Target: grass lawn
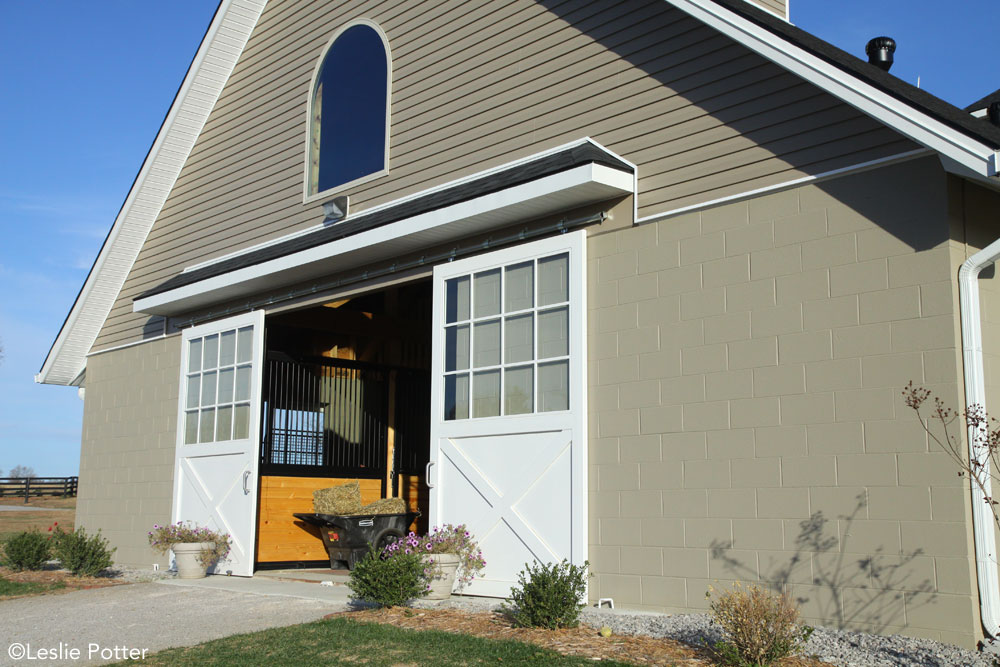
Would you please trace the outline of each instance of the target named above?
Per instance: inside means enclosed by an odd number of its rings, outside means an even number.
[[[280,665],[352,665],[363,664],[370,667],[414,665],[518,665],[523,664],[569,666],[593,665],[596,661],[588,658],[570,657],[526,643],[488,639],[439,631],[417,631],[383,624],[363,623],[344,618],[333,618],[306,624],[229,637],[190,647],[166,650],[149,656],[145,661],[120,664],[171,665],[238,665],[257,664]],[[624,665],[628,663],[602,661],[603,665]]]
[[[65,588],[66,584],[62,582],[53,582],[49,583],[35,582],[26,582],[12,581],[0,576],[0,599],[22,596],[39,594],[53,590]]]

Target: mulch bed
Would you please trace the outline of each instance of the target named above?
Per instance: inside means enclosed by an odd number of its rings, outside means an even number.
[[[80,590],[100,588],[128,583],[119,579],[104,577],[95,577],[75,576],[67,570],[48,569],[33,571],[27,570],[18,572],[5,567],[0,567],[0,577],[15,582],[49,584],[63,583],[64,587],[40,593],[33,593],[28,595],[49,594],[57,594]],[[0,596],[0,600],[11,599],[24,596]]]
[[[601,636],[596,629],[584,626],[571,629],[551,630],[512,627],[502,614],[495,612],[474,612],[452,609],[416,609],[396,607],[331,614],[326,618],[345,616],[358,621],[392,625],[419,630],[433,629],[494,639],[513,640],[529,643],[556,651],[564,655],[615,660],[641,665],[670,664],[680,666],[715,665],[707,651],[670,639],[660,639],[643,636],[615,635],[606,638]],[[788,658],[778,663],[782,667],[820,667],[829,664],[809,658]]]

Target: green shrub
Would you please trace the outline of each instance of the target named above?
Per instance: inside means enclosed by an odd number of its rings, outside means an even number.
[[[391,558],[383,559],[372,548],[368,555],[357,563],[352,571],[347,585],[357,599],[383,607],[400,606],[426,592],[428,582],[424,565],[417,554],[397,554]]]
[[[112,555],[116,549],[110,548],[108,541],[100,534],[100,530],[94,535],[88,536],[82,527],[72,532],[65,532],[60,528],[56,529],[54,543],[54,555],[61,562],[62,566],[78,576],[95,576],[99,573],[113,564]]]
[[[799,611],[786,594],[776,594],[755,585],[744,585],[737,582],[732,589],[725,591],[713,599],[711,587],[708,593],[712,618],[722,629],[726,639],[714,646],[714,652],[720,663],[734,667],[766,667],[801,650],[813,631],[812,627],[799,625]]]
[[[564,560],[560,563],[528,565],[518,575],[518,586],[511,591],[510,605],[502,609],[516,627],[537,627],[553,629],[577,626],[580,612],[584,605],[581,600],[585,594],[588,562],[579,567]]]
[[[3,545],[4,558],[3,563],[15,570],[40,570],[51,557],[52,542],[50,538],[36,530],[17,533],[6,539]]]

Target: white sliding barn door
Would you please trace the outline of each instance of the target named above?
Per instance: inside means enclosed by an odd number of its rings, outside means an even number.
[[[568,560],[579,565],[587,559],[586,448],[585,232],[580,231],[479,255],[434,268],[431,450],[429,472],[431,525],[465,524],[481,546],[487,564],[485,573],[464,592],[505,598],[526,563]]]
[[[214,572],[245,576],[253,575],[257,498],[257,474],[259,455],[259,401],[263,352],[264,314],[262,310],[190,328],[183,333],[172,521],[191,521],[230,534],[232,547],[228,559],[215,565]]]

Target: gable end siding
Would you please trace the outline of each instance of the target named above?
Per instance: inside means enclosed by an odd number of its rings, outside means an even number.
[[[588,135],[639,166],[639,215],[650,215],[909,150],[916,145],[661,1],[607,4],[517,1],[506,4],[475,2],[432,5],[386,2],[335,6],[269,2],[153,228],[95,345],[95,350],[137,340],[145,331],[161,331],[159,320],[132,312],[132,298],[177,274],[183,267],[320,223],[321,205],[302,203],[307,94],[313,68],[331,33],[341,24],[361,16],[377,22],[389,37],[393,55],[390,174],[351,190],[352,209],[361,210]]]
[[[751,3],[774,13],[786,19],[788,18],[788,8],[786,0],[746,0]]]

